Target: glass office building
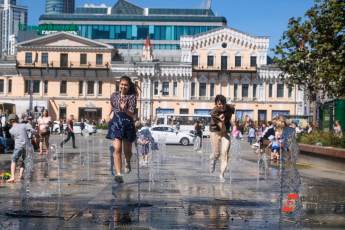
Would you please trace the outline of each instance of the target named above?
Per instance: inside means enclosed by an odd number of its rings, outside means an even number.
[[[46,0],[46,11],[45,9],[46,14],[53,14],[70,13],[74,13],[75,4],[75,0]]]
[[[100,40],[109,44],[111,44],[120,49],[141,49],[143,46],[143,42],[148,36],[153,42],[155,49],[179,49],[179,41],[181,36],[186,35],[193,35],[209,31],[218,27],[226,26],[227,23],[224,17],[215,16],[211,9],[165,9],[157,8],[151,9],[139,7],[124,0],[120,0],[109,10],[101,10],[89,9],[78,8],[75,14],[45,14],[40,17],[40,24],[68,25],[71,24],[75,25],[77,29],[77,34],[87,38]]]

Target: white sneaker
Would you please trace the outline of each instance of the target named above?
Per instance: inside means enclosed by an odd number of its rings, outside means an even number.
[[[220,182],[223,182],[221,183],[225,182],[225,179],[223,175],[220,175],[219,178],[220,178]]]

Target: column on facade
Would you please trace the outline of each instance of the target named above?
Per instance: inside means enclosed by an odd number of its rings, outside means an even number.
[[[44,80],[40,80],[40,96],[43,97],[44,95]]]
[[[7,96],[8,92],[8,76],[5,76],[4,81],[4,95]]]
[[[187,100],[189,100],[191,99],[191,83],[190,79],[187,78],[186,81],[187,82],[186,87],[186,91],[187,93],[186,92]]]
[[[231,98],[230,91],[230,79],[227,79],[227,97],[230,98]]]
[[[96,97],[98,97],[98,92],[99,94],[98,89],[99,81],[97,81],[99,80],[95,81],[94,88],[94,92]]]
[[[222,76],[219,76],[218,79],[219,93],[220,94],[222,94]]]
[[[83,96],[86,97],[87,95],[87,81],[85,80],[83,80]]]

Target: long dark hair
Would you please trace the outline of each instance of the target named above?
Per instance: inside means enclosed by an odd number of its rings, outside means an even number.
[[[139,96],[140,88],[134,84],[130,77],[125,75],[120,78],[120,82],[124,80],[125,81],[127,81],[129,85],[129,89],[127,94],[130,95],[135,95],[137,97]]]

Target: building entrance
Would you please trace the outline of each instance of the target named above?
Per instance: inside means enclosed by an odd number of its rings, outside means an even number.
[[[79,120],[84,119],[84,120],[88,120],[90,123],[93,122],[98,123],[102,118],[102,108],[92,108],[83,107],[79,108]]]

